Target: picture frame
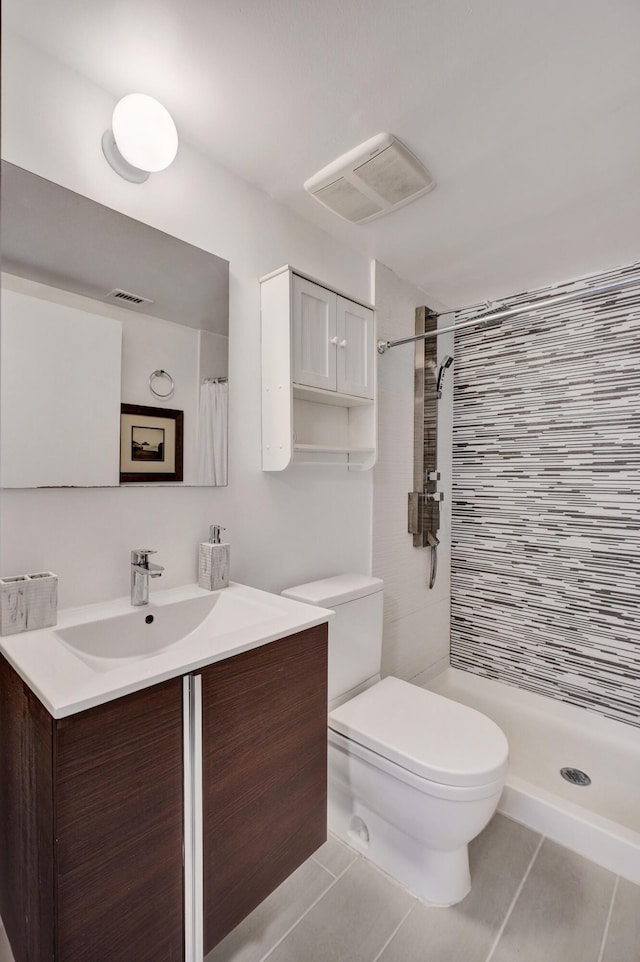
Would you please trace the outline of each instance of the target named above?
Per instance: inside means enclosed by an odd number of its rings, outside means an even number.
[[[183,482],[183,420],[184,414],[182,410],[127,404],[121,404],[120,461],[120,483],[143,482]]]

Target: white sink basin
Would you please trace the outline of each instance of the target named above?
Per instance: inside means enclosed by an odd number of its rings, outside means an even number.
[[[210,593],[194,585],[154,591],[149,605],[132,608],[128,597],[84,607],[58,611],[58,626],[0,637],[0,650],[55,719],[59,719],[160,682],[193,672],[219,661],[328,621],[332,612],[233,582],[226,589]]]
[[[197,628],[210,613],[220,596],[186,600],[160,607],[150,604],[134,609],[131,613],[103,619],[55,631],[55,635],[80,658],[92,667],[105,671],[123,661],[152,655],[178,642]]]
[[[61,642],[94,671],[105,672],[121,667],[124,663],[155,656],[183,642],[197,631],[215,637],[273,619],[279,612],[270,606],[225,590],[203,596],[160,604],[151,603],[132,609],[129,613],[116,615],[55,630],[54,634]]]

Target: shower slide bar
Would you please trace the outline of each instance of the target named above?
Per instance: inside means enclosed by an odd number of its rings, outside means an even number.
[[[381,355],[391,348],[401,345],[427,339],[476,325],[486,324],[533,312],[538,309],[602,294],[619,291],[635,285],[640,285],[640,276],[635,276],[624,280],[591,288],[587,287],[564,294],[554,295],[526,304],[515,307],[496,310],[481,314],[454,325],[394,340],[379,340],[377,344],[377,352]],[[458,313],[448,310],[442,314]],[[436,317],[443,316],[436,313],[431,315]],[[467,309],[459,308],[460,313]]]

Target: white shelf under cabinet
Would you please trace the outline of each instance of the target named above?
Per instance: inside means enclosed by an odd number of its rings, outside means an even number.
[[[342,447],[335,445],[299,444],[295,442],[293,450],[308,453],[331,453],[360,455],[373,454],[375,449],[371,448]]]
[[[323,464],[344,465],[351,470],[368,470],[370,466],[369,462],[371,458],[375,454],[375,450],[371,448],[365,448],[359,449],[355,448],[306,444],[299,444],[295,443],[293,461],[298,464]]]
[[[357,397],[298,384],[294,382],[293,387],[293,395],[294,399],[308,400],[329,405],[344,407],[371,406],[374,402],[372,399]]]
[[[279,471],[294,463],[323,464],[343,464],[350,470],[368,470],[375,464],[377,411],[375,396],[375,333],[371,306],[352,301],[286,266],[261,279],[262,329],[262,465],[264,471]],[[307,317],[312,325],[317,316],[318,327],[310,331],[309,340],[318,350],[307,365],[300,341],[300,291],[308,297],[315,297],[319,305],[337,297],[351,318],[351,330],[356,332],[360,352],[364,343],[371,356],[354,363],[359,375],[353,380],[342,379],[350,390],[352,381],[359,395],[317,386],[322,370],[323,356],[329,352],[322,345],[327,325],[323,310],[308,310]],[[311,378],[316,384],[293,383],[293,370],[306,370],[305,364],[314,370]]]

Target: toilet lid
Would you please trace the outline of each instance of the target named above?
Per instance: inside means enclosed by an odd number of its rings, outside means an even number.
[[[507,773],[508,745],[505,735],[493,721],[474,709],[393,677],[387,677],[330,713],[328,727],[410,771],[433,782],[457,786],[479,785],[497,779]]]

